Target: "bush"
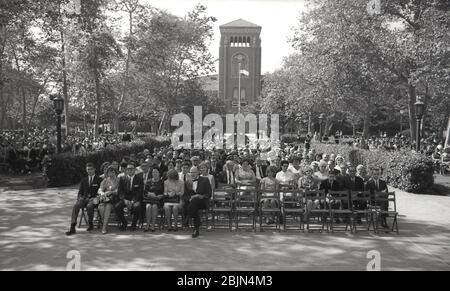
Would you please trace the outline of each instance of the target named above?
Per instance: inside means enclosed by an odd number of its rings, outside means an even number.
[[[79,183],[85,175],[85,167],[86,163],[90,162],[94,164],[98,173],[100,173],[100,167],[104,161],[121,161],[123,157],[132,154],[137,154],[141,152],[145,149],[149,149],[151,152],[156,147],[168,146],[170,142],[166,140],[146,138],[142,140],[132,142],[128,144],[111,145],[104,149],[95,152],[91,152],[84,155],[75,155],[68,153],[53,156],[50,163],[47,167],[45,172],[49,187],[53,187],[70,186]]]
[[[336,154],[341,154],[349,162],[353,165],[363,164],[369,169],[376,167],[382,168],[382,175],[389,185],[408,192],[417,193],[425,193],[430,190],[434,182],[434,169],[433,162],[429,157],[408,151],[389,152],[381,150],[370,151],[343,145],[313,143],[312,147],[317,153]]]

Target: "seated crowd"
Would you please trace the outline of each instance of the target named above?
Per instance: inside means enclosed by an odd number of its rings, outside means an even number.
[[[56,153],[56,132],[48,129],[33,128],[28,131],[26,135],[20,131],[8,131],[0,132],[0,163],[6,166],[3,172],[14,174],[26,174],[34,172],[42,172],[51,159],[51,155]],[[63,138],[62,147],[62,152],[69,152],[75,154],[82,154],[105,148],[109,146],[132,140],[131,134],[126,133],[123,135],[116,135],[108,133],[103,133],[94,138],[93,133],[77,132]]]
[[[107,233],[108,223],[113,210],[120,225],[120,231],[126,231],[129,224],[123,211],[127,209],[131,217],[131,225],[128,230],[136,231],[138,222],[146,222],[145,231],[155,232],[158,214],[164,214],[165,228],[169,231],[178,231],[178,218],[181,213],[181,226],[188,229],[192,218],[194,232],[192,237],[199,237],[200,219],[199,210],[208,208],[215,189],[234,188],[251,191],[256,189],[267,190],[297,189],[310,190],[338,191],[350,190],[355,191],[387,192],[387,183],[380,179],[381,169],[377,168],[371,169],[369,176],[365,166],[348,164],[341,155],[318,154],[313,150],[308,151],[298,146],[288,146],[279,152],[270,154],[256,150],[225,151],[221,150],[209,151],[175,150],[168,148],[155,149],[152,154],[148,149],[138,154],[125,157],[120,161],[105,162],[101,167],[101,173],[96,174],[95,166],[89,162],[86,166],[87,177],[81,182],[76,203],[73,209],[70,229],[66,234],[71,235],[76,233],[77,220],[81,209],[86,209],[88,220],[88,231],[93,230],[93,226],[95,208],[98,207],[103,234]],[[323,201],[307,201],[305,220],[312,209],[323,207]],[[278,199],[264,199],[261,203],[267,208],[280,206]],[[386,220],[382,219],[382,226],[387,227]],[[330,205],[335,208],[343,205]],[[274,222],[270,218],[267,223]],[[339,217],[335,223],[340,223]]]

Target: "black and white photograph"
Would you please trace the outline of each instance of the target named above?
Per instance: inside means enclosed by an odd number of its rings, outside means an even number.
[[[0,0],[0,271],[170,271],[164,280],[169,288],[277,287],[284,283],[278,271],[450,271],[450,0],[42,0]]]

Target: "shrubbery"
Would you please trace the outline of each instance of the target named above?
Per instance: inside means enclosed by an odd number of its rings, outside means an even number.
[[[91,162],[95,165],[98,174],[100,171],[100,167],[103,162],[121,161],[123,157],[132,154],[136,154],[143,151],[144,149],[148,149],[152,152],[155,147],[160,147],[168,145],[170,141],[146,138],[142,140],[132,142],[128,144],[111,145],[104,149],[94,152],[88,153],[84,155],[75,155],[68,153],[53,156],[50,163],[47,168],[46,173],[49,187],[57,187],[74,185],[80,182],[82,178],[86,175],[85,170],[86,163]]]
[[[417,193],[425,193],[430,190],[434,182],[433,176],[434,172],[433,162],[429,157],[408,151],[389,152],[381,150],[369,151],[343,145],[313,143],[312,147],[317,153],[340,154],[353,165],[363,164],[369,169],[375,167],[381,167],[383,178],[392,186],[408,192]]]

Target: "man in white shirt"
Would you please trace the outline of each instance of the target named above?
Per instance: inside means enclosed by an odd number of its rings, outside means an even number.
[[[326,162],[322,160],[319,164],[319,171],[315,172],[312,176],[320,182],[321,182],[328,179],[328,166],[327,162]]]
[[[294,157],[292,160],[292,164],[289,165],[288,170],[294,174],[294,180],[297,181],[302,175],[301,167],[300,164],[300,160],[298,157]]]

